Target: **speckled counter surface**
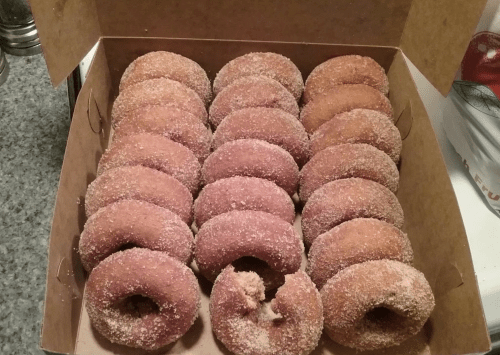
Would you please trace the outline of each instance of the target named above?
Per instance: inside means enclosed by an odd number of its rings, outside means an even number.
[[[0,86],[0,268],[1,275],[0,298],[0,354],[45,354],[38,347],[45,289],[47,253],[47,247],[56,193],[70,122],[66,86],[62,85],[56,89],[51,86],[43,55],[30,57],[20,57],[6,56],[10,66],[10,72],[7,82]]]

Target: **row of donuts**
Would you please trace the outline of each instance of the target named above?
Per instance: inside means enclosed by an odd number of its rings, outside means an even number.
[[[207,106],[212,94],[210,82],[204,70],[196,63],[187,58],[168,52],[152,52],[138,58],[128,66],[120,81],[120,92],[112,108],[113,140],[99,161],[96,178],[88,187],[86,197],[86,211],[88,218],[80,238],[79,249],[83,266],[90,273],[85,294],[86,308],[93,327],[113,343],[149,350],[160,348],[177,340],[188,331],[197,317],[201,299],[197,278],[188,266],[193,260],[194,238],[190,226],[193,221],[193,198],[200,188],[201,164],[210,152],[211,133],[207,126]]]
[[[299,169],[309,160],[310,148],[308,136],[300,122],[298,101],[302,95],[303,83],[300,71],[288,58],[272,53],[251,53],[232,60],[223,67],[214,80],[215,97],[210,109],[209,121],[215,129],[213,143],[214,151],[206,160],[202,169],[203,180],[206,184],[195,203],[195,221],[199,210],[220,211],[223,204],[225,212],[214,217],[215,213],[204,213],[210,216],[201,220],[201,226],[195,240],[195,260],[202,274],[214,283],[210,297],[210,316],[213,333],[234,354],[309,354],[317,345],[323,329],[323,311],[319,293],[307,274],[300,269],[304,247],[299,235],[293,226],[295,218],[295,207],[291,197],[298,191]],[[265,291],[279,288],[268,309],[264,310]]]
[[[127,68],[121,81],[120,94],[113,105],[112,120],[115,127],[114,140],[99,162],[96,180],[89,186],[86,198],[86,209],[89,217],[80,240],[80,252],[84,266],[91,272],[86,291],[87,308],[92,324],[112,342],[148,349],[158,348],[179,338],[192,324],[196,295],[189,281],[189,309],[164,306],[167,314],[160,313],[161,322],[151,329],[146,319],[153,316],[147,312],[131,318],[129,309],[155,310],[151,302],[140,305],[128,302],[126,308],[117,299],[128,299],[136,293],[154,300],[162,311],[162,302],[172,297],[171,272],[169,277],[159,275],[157,265],[167,265],[169,254],[188,264],[192,256],[192,240],[188,236],[185,223],[191,223],[192,194],[197,194],[200,179],[198,162],[182,144],[194,151],[199,147],[198,161],[204,161],[209,144],[196,145],[200,141],[192,129],[181,122],[183,117],[189,117],[186,102],[196,103],[195,95],[188,96],[189,90],[171,78],[181,80],[178,72],[164,67],[172,53],[154,52],[139,58]],[[290,274],[286,289],[292,291],[302,284],[301,290],[315,291],[316,308],[312,308],[313,335],[296,328],[297,312],[280,332],[294,330],[296,336],[304,340],[301,346],[312,349],[317,343],[322,327],[321,303],[316,289],[305,272],[298,272],[303,246],[291,223],[295,216],[294,206],[290,196],[296,192],[299,172],[294,156],[302,164],[308,159],[309,150],[307,135],[295,116],[271,105],[277,101],[268,97],[290,97],[281,84],[263,75],[243,77],[219,93],[229,107],[237,93],[231,91],[245,84],[242,107],[224,117],[214,137],[216,151],[204,162],[202,173],[206,185],[196,201],[194,211],[196,225],[200,228],[196,241],[195,255],[198,269],[211,282],[224,267],[237,259],[250,255],[265,261],[272,266],[263,281],[267,288],[275,288],[285,283],[285,274]],[[258,53],[249,56],[261,57],[268,74],[274,72],[272,61],[284,62],[300,74],[289,60],[276,54]],[[185,323],[168,323],[169,309],[185,315]],[[284,344],[282,340],[276,339],[266,346],[265,352],[280,352]],[[254,324],[253,332],[268,332],[263,324]],[[234,304],[228,304],[212,315],[234,309]],[[233,319],[232,328],[245,319],[241,314]],[[172,223],[174,212],[184,223]],[[118,271],[126,265],[132,268],[132,273]],[[141,287],[153,287],[154,293],[140,291]],[[310,302],[302,303],[302,312],[310,308]],[[194,117],[206,124],[203,113]],[[129,245],[142,248],[118,251]],[[223,329],[226,322],[213,328]],[[138,334],[133,329],[147,329]],[[144,81],[134,81],[136,75]],[[267,327],[274,323],[267,319]],[[300,318],[300,324],[308,321]],[[241,236],[235,240],[234,234]]]
[[[392,120],[392,108],[387,97],[389,86],[384,70],[371,58],[356,56],[345,56],[331,59],[315,68],[306,81],[304,97],[306,104],[301,113],[301,121],[311,135],[312,157],[300,172],[300,199],[305,203],[302,213],[302,226],[305,244],[309,246],[307,272],[320,291],[323,302],[326,332],[335,342],[359,350],[374,350],[398,345],[421,330],[434,307],[433,294],[424,275],[412,267],[413,251],[408,237],[400,230],[404,221],[403,211],[395,195],[399,184],[399,172],[397,166],[402,147],[401,137]]]

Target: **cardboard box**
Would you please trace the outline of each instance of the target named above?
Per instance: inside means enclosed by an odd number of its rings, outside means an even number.
[[[447,93],[473,31],[482,12],[485,0],[399,0],[373,1],[363,0],[341,1],[247,0],[231,1],[187,0],[145,1],[31,0],[31,6],[53,83],[58,84],[73,70],[95,42],[100,41],[92,66],[77,101],[66,150],[56,202],[50,239],[45,308],[40,347],[53,352],[85,354],[140,354],[144,352],[112,345],[91,329],[82,301],[86,276],[83,271],[77,251],[79,237],[85,221],[84,198],[87,186],[95,177],[98,160],[109,143],[111,106],[117,91],[119,79],[125,68],[136,57],[152,50],[168,50],[184,55],[198,62],[208,73],[211,79],[224,64],[235,57],[253,51],[273,51],[291,58],[306,77],[315,66],[331,57],[353,53],[373,57],[387,70],[390,82],[390,96],[404,139],[400,169],[401,175],[400,188],[397,194],[405,213],[404,231],[408,233],[415,252],[415,267],[424,272],[436,295],[436,307],[424,331],[432,353],[441,355],[488,352],[490,344],[467,240],[454,193],[432,128],[406,64],[406,55],[442,93]],[[227,350],[215,340],[210,329],[207,301],[210,285],[200,281],[204,294],[200,319],[190,331],[168,351],[175,354],[227,354]],[[338,347],[325,337],[314,354],[354,354],[351,350]]]

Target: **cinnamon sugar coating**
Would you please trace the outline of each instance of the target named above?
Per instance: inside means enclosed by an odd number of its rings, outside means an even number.
[[[338,114],[318,128],[310,137],[312,154],[316,154],[327,147],[347,143],[362,143],[369,144],[389,155],[396,164],[399,160],[402,147],[402,141],[400,133],[394,124],[392,118],[381,112],[367,109],[354,109],[352,110]]]
[[[272,214],[293,225],[295,217],[295,206],[289,195],[282,189],[272,182],[264,179],[250,177],[236,176],[219,180],[205,186],[199,194],[194,203],[194,216],[195,222],[198,227],[202,226],[205,222],[220,214],[234,210],[250,210],[267,212]]]
[[[313,192],[328,182],[344,178],[357,177],[374,181],[388,188],[391,192],[396,193],[399,185],[399,172],[395,164],[388,155],[370,145],[364,144],[343,144],[329,147],[316,154],[300,171],[299,194],[300,199],[305,202]]]
[[[169,210],[144,201],[132,200],[122,200],[101,208],[86,221],[79,243],[79,253],[84,268],[89,272],[103,260],[124,246],[135,246],[163,252],[187,265],[191,262],[194,243],[193,234],[184,221],[177,215]]]
[[[299,169],[292,156],[286,151],[279,146],[255,139],[242,139],[228,142],[221,146],[206,159],[202,168],[202,178],[204,183],[208,184],[221,179],[236,176],[250,176],[270,180],[283,189],[291,196],[296,192],[299,178]]]
[[[319,235],[326,232],[340,223],[356,218],[374,218],[382,220],[394,225],[398,228],[402,227],[404,220],[403,210],[396,197],[392,192],[385,187],[373,181],[360,178],[348,178],[330,182],[315,191],[310,197],[304,207],[302,213],[302,227],[305,243],[311,245]]]
[[[120,81],[119,89],[122,91],[135,84],[149,79],[164,78],[170,79],[181,83],[196,92],[206,105],[210,102],[212,95],[211,85],[206,73],[199,64],[190,59],[175,53],[163,51],[157,51],[148,53],[139,57],[132,62],[125,70]]]
[[[369,86],[362,84],[345,84],[336,86],[326,93],[317,97],[304,106],[301,112],[300,119],[306,130],[310,134],[314,133],[320,126],[328,121],[338,114],[356,109],[367,109],[379,111],[390,117],[394,116],[390,101],[379,91]]]
[[[182,145],[160,135],[145,133],[121,137],[113,141],[111,145],[103,154],[98,165],[97,172],[98,176],[107,170],[122,166],[129,166],[140,165],[161,171],[174,177],[183,184],[194,194],[198,191],[200,180],[200,165],[196,157],[191,150]]]
[[[267,264],[258,270],[259,275],[264,278],[264,283],[267,289],[275,288],[283,284],[285,275],[296,271],[300,268],[303,248],[302,241],[292,225],[273,215],[265,212],[249,210],[245,211],[231,211],[217,216],[209,220],[200,228],[195,241],[195,261],[202,275],[213,282],[219,273],[228,265],[244,257],[254,257]]]
[[[286,57],[276,53],[266,52],[253,52],[236,58],[227,63],[217,74],[214,80],[214,94],[216,95],[233,82],[243,77],[250,76],[265,76],[277,81],[289,91],[297,101],[300,99],[304,88],[304,84],[301,73],[292,61]]]
[[[307,272],[319,290],[333,276],[343,269],[351,265],[372,260],[389,259],[411,264],[413,260],[413,251],[409,240],[405,233],[388,223],[372,218],[357,218],[343,223],[316,238],[309,250]]]
[[[258,108],[246,108],[233,112],[224,118],[217,128],[213,138],[213,146],[214,150],[226,142],[239,139],[260,139],[279,146],[289,152],[299,166],[303,166],[309,159],[310,155],[310,144],[308,136],[300,122],[292,115],[280,109],[274,108],[256,107]]]
[[[353,265],[344,269],[328,280],[320,292],[323,301],[326,332],[331,339],[343,345],[360,350],[373,350],[398,345],[421,330],[433,310],[435,303],[432,291],[425,277],[421,272],[406,264],[391,260],[376,260]]]
[[[218,94],[211,104],[209,111],[209,120],[213,127],[217,127],[225,117],[231,113],[240,109],[251,107],[258,107],[279,108],[289,113],[298,118],[299,116],[299,108],[295,99],[286,88],[277,81],[265,76],[246,76],[235,81],[228,86]]]
[[[227,266],[215,281],[210,300],[210,314],[212,329],[219,340],[233,353],[247,355],[306,355],[311,353],[317,345],[322,332],[323,324],[323,309],[319,293],[309,278],[302,270],[285,276],[285,284],[279,288],[274,299],[268,304],[260,304],[264,299],[264,285],[258,275],[252,272],[235,272],[233,266]]]
[[[98,177],[88,186],[85,198],[85,208],[87,217],[91,216],[101,208],[117,201],[128,199],[145,201],[167,209],[178,215],[183,221],[189,225],[192,223],[192,210],[193,198],[189,190],[180,182],[171,176],[156,170],[141,166],[127,166],[108,170]]]
[[[384,70],[373,58],[356,55],[347,55],[333,58],[326,61],[315,67],[308,77],[306,81],[304,93],[304,102],[307,103],[315,98],[324,94],[336,86],[344,84],[362,84],[370,86],[380,91],[382,94],[387,95],[389,91],[389,82]]]
[[[134,248],[113,254],[98,265],[90,275],[86,285],[85,300],[86,307],[92,326],[111,342],[141,349],[152,350],[160,348],[177,340],[188,331],[197,317],[200,303],[200,292],[197,280],[191,269],[176,259],[161,252],[138,248]],[[134,302],[133,297],[142,296],[141,302]]]

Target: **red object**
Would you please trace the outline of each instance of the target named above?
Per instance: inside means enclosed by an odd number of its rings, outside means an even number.
[[[485,31],[476,34],[471,41],[463,59],[461,71],[462,80],[470,81],[480,83],[488,86],[495,94],[500,99],[500,34]]]

